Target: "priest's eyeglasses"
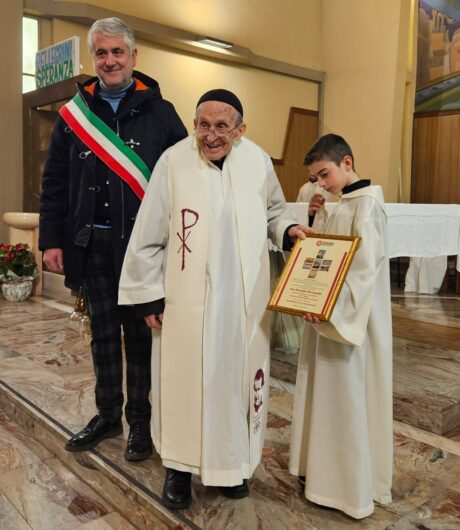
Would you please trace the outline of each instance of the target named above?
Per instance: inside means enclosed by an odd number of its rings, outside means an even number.
[[[221,137],[225,136],[229,134],[233,131],[238,128],[238,125],[232,128],[225,125],[219,125],[213,128],[206,124],[201,124],[195,127],[195,132],[201,136],[206,136],[212,133],[217,137]]]

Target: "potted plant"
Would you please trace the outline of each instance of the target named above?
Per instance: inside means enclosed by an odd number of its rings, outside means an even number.
[[[32,282],[38,273],[37,265],[34,253],[27,244],[19,243],[15,245],[0,243],[0,280],[3,294],[8,301],[23,301],[29,296],[32,290]]]

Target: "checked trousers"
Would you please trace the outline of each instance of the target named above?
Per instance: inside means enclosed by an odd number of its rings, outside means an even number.
[[[95,396],[98,413],[112,423],[122,417],[124,399],[123,388],[122,328],[124,338],[126,369],[126,387],[127,399],[125,413],[129,426],[139,421],[150,423],[151,411],[149,396],[151,385],[151,331],[146,325],[143,318],[136,317],[134,307],[117,305],[118,293],[118,284],[114,270],[114,264],[112,244],[112,230],[94,228],[86,262],[83,285],[88,310],[90,315],[92,336],[91,347],[96,380]]]

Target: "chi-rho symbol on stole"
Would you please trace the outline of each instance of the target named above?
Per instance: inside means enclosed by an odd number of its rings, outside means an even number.
[[[192,253],[191,249],[186,242],[191,232],[191,228],[195,226],[198,221],[199,217],[199,213],[193,210],[184,207],[181,211],[182,223],[182,234],[176,232],[181,242],[181,246],[178,250],[178,253],[182,251],[182,261],[181,270],[185,270],[185,255],[186,251]]]

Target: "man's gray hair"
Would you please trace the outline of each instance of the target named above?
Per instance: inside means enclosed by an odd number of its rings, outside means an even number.
[[[101,33],[108,36],[115,37],[122,37],[130,52],[132,53],[135,48],[135,38],[132,30],[120,19],[115,17],[114,17],[97,20],[93,23],[88,32],[87,38],[88,48],[91,55],[93,51],[93,38],[95,33]]]
[[[243,123],[243,118],[240,112],[235,109],[236,115],[236,124],[237,128],[239,126]]]

